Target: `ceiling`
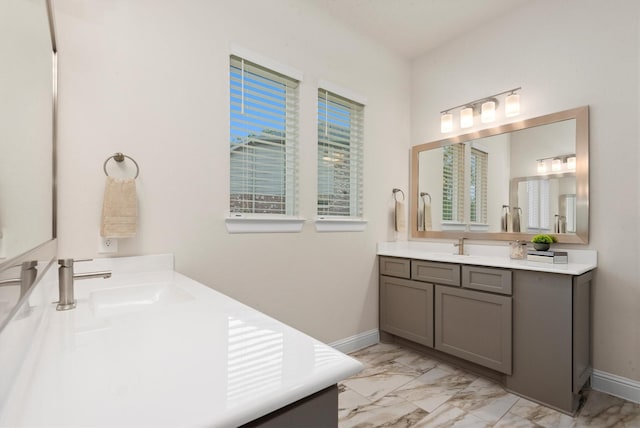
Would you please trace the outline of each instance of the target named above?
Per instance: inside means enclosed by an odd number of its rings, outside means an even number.
[[[345,23],[356,31],[384,45],[401,56],[410,59],[417,57],[476,26],[492,20],[532,0],[312,0],[319,6],[326,9],[329,14]]]

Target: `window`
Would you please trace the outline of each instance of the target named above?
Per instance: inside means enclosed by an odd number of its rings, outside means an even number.
[[[442,220],[445,221],[464,223],[464,144],[455,144],[443,147],[443,193]]]
[[[230,64],[230,213],[294,216],[297,212],[297,183],[298,133],[298,89],[299,81],[231,54]]]
[[[468,143],[460,143],[443,147],[443,170],[442,174],[443,192],[442,216],[443,227],[449,230],[463,230],[469,227],[474,227],[487,224],[487,198],[488,176],[488,153]],[[465,196],[465,189],[469,190]]]
[[[363,133],[364,109],[363,105],[337,95],[324,89],[318,89],[318,188],[317,211],[318,216],[327,217],[362,217],[362,195]]]
[[[470,165],[470,223],[487,224],[487,185],[488,163],[488,153],[473,147],[471,148]]]
[[[542,233],[550,231],[550,206],[549,202],[550,198],[550,184],[549,180],[527,180],[528,208],[528,219],[527,224],[528,228],[527,232],[532,233],[538,232]]]

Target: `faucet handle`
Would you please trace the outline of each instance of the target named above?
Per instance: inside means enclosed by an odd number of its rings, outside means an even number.
[[[79,259],[75,260],[72,258],[65,258],[63,259],[59,259],[58,262],[60,266],[67,267],[73,267],[74,262],[80,262],[90,261],[94,260],[90,258],[84,259]]]

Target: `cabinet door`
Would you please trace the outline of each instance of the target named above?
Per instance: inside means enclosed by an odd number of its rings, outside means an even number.
[[[510,297],[444,286],[436,285],[435,292],[435,348],[442,351],[506,374],[512,374],[512,302]]]
[[[433,348],[433,284],[420,282],[385,276],[380,276],[380,328],[384,331]]]

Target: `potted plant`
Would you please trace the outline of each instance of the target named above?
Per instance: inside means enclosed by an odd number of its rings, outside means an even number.
[[[544,251],[548,250],[551,244],[558,241],[554,236],[545,234],[538,234],[533,237],[531,241],[533,244],[535,249],[539,251]]]

